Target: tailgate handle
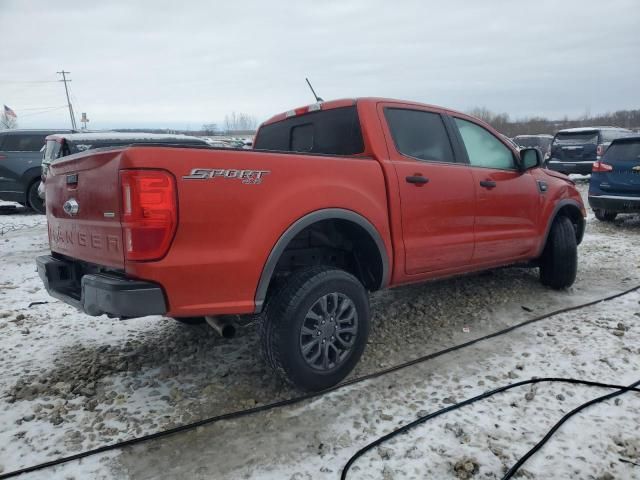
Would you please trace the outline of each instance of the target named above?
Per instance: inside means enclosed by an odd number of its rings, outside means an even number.
[[[78,174],[68,174],[66,177],[66,184],[69,185],[74,186],[78,184]]]

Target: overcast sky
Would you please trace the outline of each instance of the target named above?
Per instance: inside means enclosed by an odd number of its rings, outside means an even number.
[[[77,114],[87,111],[91,128],[142,127],[198,128],[204,123],[223,121],[225,114],[235,110],[255,115],[259,120],[314,100],[303,78],[309,76],[318,94],[326,99],[361,96],[384,96],[431,103],[461,110],[481,106],[516,117],[542,115],[556,118],[640,107],[640,2],[636,0],[591,0],[373,1],[257,1],[73,0],[0,0],[0,29],[4,43],[0,51],[0,101],[16,110],[20,127],[68,126],[68,112],[63,108],[46,112],[37,109],[66,105],[63,84],[55,82],[58,69],[71,70],[71,89]]]

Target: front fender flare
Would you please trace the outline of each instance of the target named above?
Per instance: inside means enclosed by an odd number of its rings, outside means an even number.
[[[537,256],[540,256],[545,248],[552,225],[561,209],[568,206],[575,208],[581,220],[578,224],[578,229],[576,232],[576,239],[578,244],[580,244],[582,240],[586,226],[586,222],[582,214],[581,205],[576,200],[570,199],[565,199],[558,201],[554,208],[553,212],[548,223],[547,224],[542,243]]]

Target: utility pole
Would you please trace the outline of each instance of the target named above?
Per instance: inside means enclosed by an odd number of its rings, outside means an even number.
[[[56,73],[61,74],[63,79],[59,81],[64,82],[66,95],[72,127],[73,130],[77,130],[77,128],[74,114],[72,105],[70,100],[68,88],[67,83],[71,81],[66,78],[66,74],[69,74],[70,72],[64,70]]]

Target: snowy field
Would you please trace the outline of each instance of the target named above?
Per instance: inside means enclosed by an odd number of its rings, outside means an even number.
[[[249,325],[233,340],[218,339],[208,327],[183,325],[161,316],[121,321],[85,316],[46,295],[35,270],[33,257],[48,252],[44,218],[20,208],[0,212],[0,473],[211,416],[296,396],[295,392],[278,381],[260,359],[255,326]],[[335,479],[351,454],[376,438],[421,415],[501,385],[537,376],[568,376],[626,385],[640,378],[640,293],[633,293],[616,300],[551,318],[467,349],[294,406],[199,428],[194,431],[20,477],[25,478],[202,478]],[[511,269],[380,292],[372,296],[373,327],[367,351],[353,375],[358,376],[475,338],[552,310],[602,297],[640,284],[640,216],[621,216],[612,224],[600,223],[590,215],[580,254],[578,281],[568,292],[552,292],[539,284],[535,270]],[[583,386],[541,385],[513,390],[426,423],[367,454],[354,465],[348,478],[394,479],[407,478],[497,478],[544,435],[548,428],[575,405],[608,392]],[[520,478],[640,479],[640,467],[619,459],[640,463],[640,394],[630,393],[585,411],[566,424],[541,451],[525,465]]]

